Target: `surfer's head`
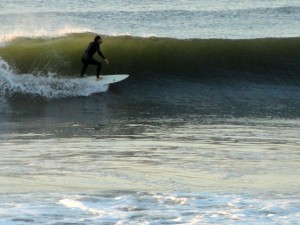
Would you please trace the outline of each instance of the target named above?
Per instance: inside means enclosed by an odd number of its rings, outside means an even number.
[[[97,35],[96,37],[95,35],[94,42],[98,42],[99,44],[103,42],[102,38],[100,37],[102,36]]]

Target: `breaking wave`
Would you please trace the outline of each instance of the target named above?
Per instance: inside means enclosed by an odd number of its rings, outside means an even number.
[[[139,77],[152,75],[158,78],[165,76],[174,76],[187,79],[194,79],[204,82],[225,82],[233,80],[238,80],[262,83],[300,83],[300,38],[274,38],[239,40],[213,39],[191,39],[187,40],[152,37],[145,38],[128,36],[106,36],[101,48],[106,57],[111,60],[111,65],[103,67],[103,74],[126,73]],[[81,56],[88,43],[93,39],[94,33],[79,33],[56,38],[22,38],[16,39],[0,49],[0,56],[19,74],[44,74],[53,73],[65,76],[73,76],[78,75],[81,67]],[[95,74],[95,69],[91,66],[87,73]]]

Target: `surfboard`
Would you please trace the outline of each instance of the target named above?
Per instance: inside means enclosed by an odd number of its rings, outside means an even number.
[[[127,74],[117,74],[113,75],[104,75],[99,77],[103,79],[97,80],[96,76],[89,76],[83,79],[90,83],[100,85],[107,85],[113,83],[119,82],[129,77],[129,75]]]

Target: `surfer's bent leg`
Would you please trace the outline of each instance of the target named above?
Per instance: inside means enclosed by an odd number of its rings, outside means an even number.
[[[82,59],[83,66],[81,72],[80,76],[83,77],[86,72],[86,70],[89,64],[88,60],[84,59]]]
[[[97,73],[97,78],[99,78],[102,66],[102,63],[99,61],[95,59],[92,59],[92,61],[91,59],[89,63],[95,65],[97,65],[97,72],[96,75]]]

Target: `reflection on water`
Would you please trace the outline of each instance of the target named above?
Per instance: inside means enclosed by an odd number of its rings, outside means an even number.
[[[274,190],[296,190],[299,184],[297,180],[300,166],[299,153],[299,120],[251,119],[220,119],[208,118],[205,122],[196,120],[192,123],[183,120],[156,118],[145,122],[137,120],[130,123],[120,120],[112,119],[107,125],[99,124],[89,124],[88,120],[48,125],[44,133],[36,133],[41,127],[39,122],[31,125],[33,128],[31,133],[23,134],[17,130],[9,134],[1,135],[1,176],[14,178],[13,182],[27,183],[35,188],[50,189],[53,181],[55,185],[63,189],[98,188],[112,190],[124,189],[135,190],[170,190],[175,191],[182,190],[186,191],[240,188],[249,188]],[[25,129],[22,124],[18,122],[19,130]]]

